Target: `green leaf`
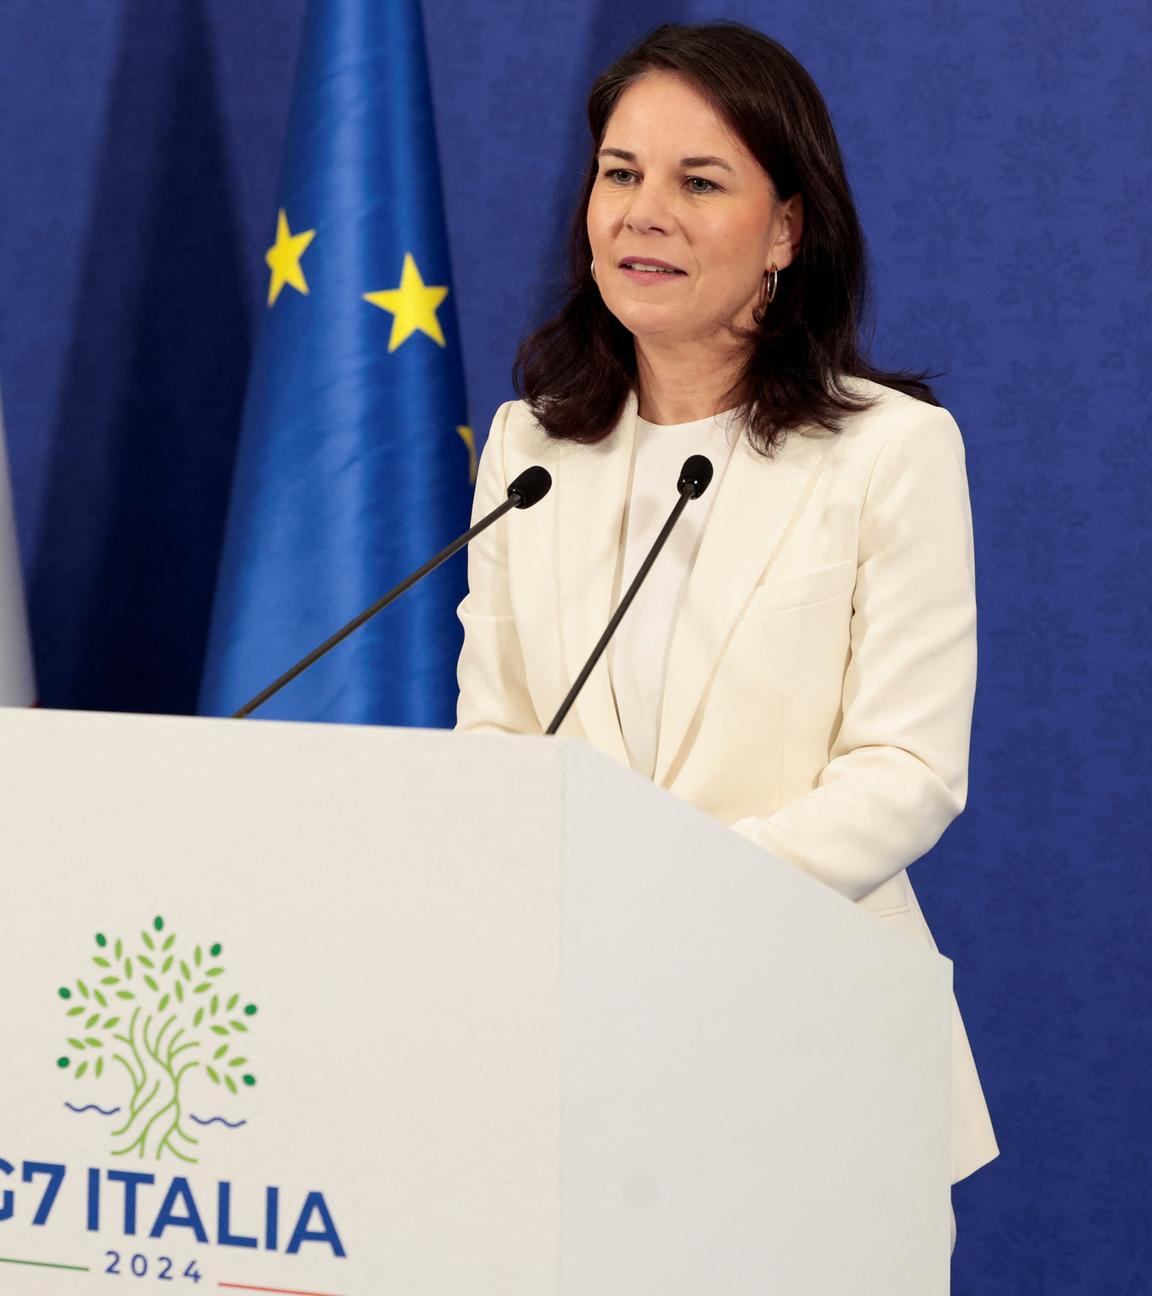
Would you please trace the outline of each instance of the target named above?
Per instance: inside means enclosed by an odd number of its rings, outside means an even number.
[[[118,960],[122,959],[123,951],[123,944],[121,939],[117,938],[114,948],[114,957]]]
[[[226,1054],[229,1046],[228,1043],[224,1043],[214,1052],[213,1057],[214,1060],[218,1060]]]
[[[230,1075],[225,1075],[224,1078],[225,1083],[231,1093],[236,1094],[237,1092],[237,1088],[234,1081]]]
[[[230,1012],[239,1000],[239,993],[232,995],[228,1001],[225,1009]]]
[[[100,1015],[98,1011],[97,1013],[89,1017],[85,1023],[85,1030],[91,1030],[94,1025],[99,1021]]]
[[[194,989],[193,993],[200,994],[212,989],[212,982],[205,981],[197,985]]]
[[[97,1058],[95,1065],[95,1075],[98,1079],[102,1074],[104,1063],[103,1055]]]
[[[216,977],[222,974],[226,970],[222,967],[213,967],[206,971],[205,975],[209,977]]]
[[[86,1011],[86,1010],[84,1005],[77,1005],[67,1011],[67,1016],[72,1017],[79,1015]]]
[[[117,997],[123,1000],[130,1001],[135,999],[136,997],[134,993],[130,991],[126,991],[122,990],[117,992]]]
[[[155,992],[159,991],[158,983],[149,975],[145,973],[143,979],[148,988]]]
[[[129,980],[132,978],[132,962],[131,958],[125,959],[124,970],[124,977]]]
[[[144,944],[150,951],[155,951],[155,946],[151,936],[147,931],[141,931],[141,937]]]
[[[196,1013],[193,1020],[193,1026],[198,1027],[202,1022],[204,1014],[204,1008],[199,1008]]]
[[[246,1024],[239,1020],[234,1020],[229,1023],[235,1032],[248,1033],[248,1028]]]
[[[151,959],[144,955],[139,955],[138,960],[142,965],[150,969],[154,969],[155,965]]]
[[[94,964],[102,968],[107,969],[111,966],[109,960],[99,956],[93,956],[92,961]]]
[[[235,1057],[229,1061],[229,1067],[236,1067],[244,1065],[248,1059],[244,1057]]]
[[[179,965],[180,970],[185,980],[192,980],[192,973],[186,961],[180,960]]]
[[[96,1037],[85,1037],[85,1041],[91,1048],[103,1048],[103,1041]]]
[[[105,1020],[104,1025],[104,1029],[112,1029],[119,1024],[121,1018],[116,1015]]]
[[[174,960],[173,961],[173,956],[169,955],[164,961],[161,967],[161,973],[166,975],[170,969]]]
[[[163,950],[166,951],[170,949],[176,940],[176,936],[174,932],[168,937],[163,946]]]
[[[84,1060],[76,1069],[74,1073],[74,1078],[78,1080],[83,1076],[87,1069],[88,1063]]]
[[[69,1037],[67,1041],[69,1045],[79,1051],[83,1051],[85,1049],[85,1045],[83,1041],[73,1037]]]
[[[194,965],[198,968],[202,965],[202,949],[198,944],[194,950],[193,959]]]
[[[101,985],[109,986],[119,984],[121,978],[116,976],[106,976],[99,981]]]
[[[157,1011],[163,1013],[166,1009],[170,1001],[170,995],[166,993],[159,1002]]]
[[[97,1003],[102,1007],[107,1007],[107,1000],[100,990],[93,990],[93,996]]]
[[[84,982],[79,979],[76,984],[79,991],[84,998],[89,998],[89,992],[88,988]]]
[[[178,1002],[183,1003],[184,999],[184,992],[183,983],[180,981],[175,981],[175,991]]]
[[[216,1025],[214,1025],[209,1028],[213,1033],[226,1036],[228,1033],[227,1027]]]
[[[217,995],[213,995],[211,1002],[211,1013],[215,1015],[218,1008],[219,1000]]]
[[[212,1066],[206,1064],[206,1072],[211,1081],[216,1084],[220,1084],[220,1077]]]

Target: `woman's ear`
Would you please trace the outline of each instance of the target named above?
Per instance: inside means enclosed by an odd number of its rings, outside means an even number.
[[[782,270],[797,257],[802,238],[804,218],[803,195],[798,191],[780,205],[777,216],[780,227],[780,233],[773,245],[771,260]]]

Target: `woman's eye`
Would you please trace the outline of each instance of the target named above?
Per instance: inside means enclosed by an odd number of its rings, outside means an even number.
[[[624,187],[631,187],[637,182],[639,178],[636,172],[625,168],[608,168],[603,173],[603,177],[616,185]],[[685,181],[691,193],[704,194],[719,190],[719,186],[713,182],[703,177],[689,176]]]

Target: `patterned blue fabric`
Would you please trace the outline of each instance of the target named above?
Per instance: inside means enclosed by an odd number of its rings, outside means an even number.
[[[467,526],[471,497],[470,451],[419,0],[314,0],[308,12],[288,133],[275,243],[266,258],[271,274],[267,313],[250,378],[201,700],[203,712],[228,714]],[[458,558],[375,618],[259,710],[266,717],[441,726],[452,724],[455,700],[453,667],[460,643],[455,608],[464,591],[464,559]]]

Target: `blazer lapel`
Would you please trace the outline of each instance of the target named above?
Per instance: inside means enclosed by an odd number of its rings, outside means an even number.
[[[613,610],[612,598],[631,468],[637,405],[634,393],[630,393],[621,419],[608,437],[594,445],[571,445],[558,457],[556,478],[557,502],[556,584],[558,591],[562,654],[568,686],[575,679],[603,631]],[[594,669],[573,707],[591,744],[627,765],[628,759],[611,688],[605,654]],[[563,735],[571,719],[559,730]]]
[[[825,438],[805,436],[798,429],[789,434],[782,448],[770,459],[753,450],[742,433],[722,480],[692,569],[672,638],[663,696],[655,777],[657,785],[667,782],[720,657],[750,595],[782,547],[811,492],[825,458]]]

